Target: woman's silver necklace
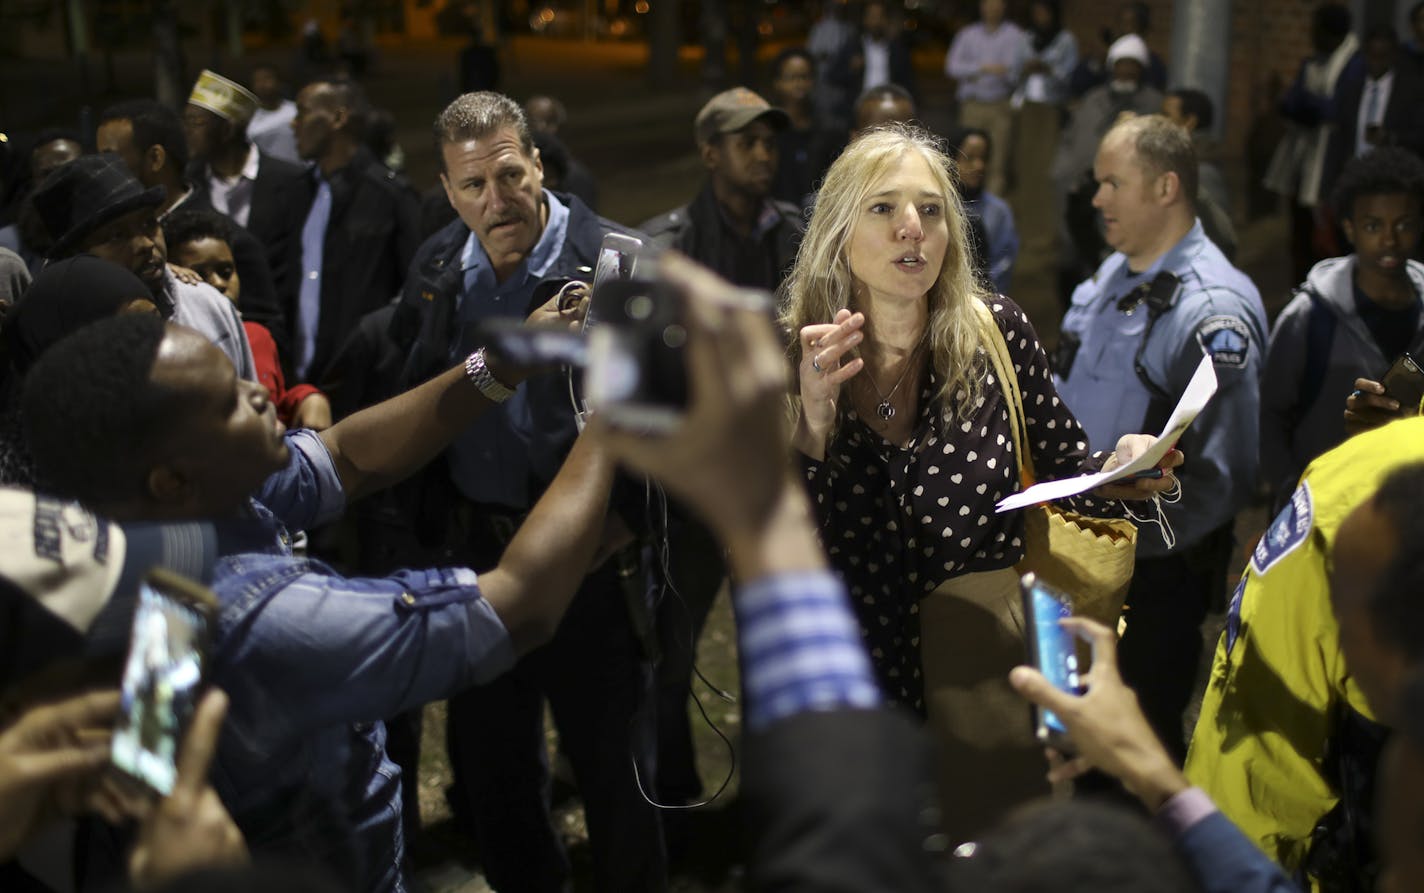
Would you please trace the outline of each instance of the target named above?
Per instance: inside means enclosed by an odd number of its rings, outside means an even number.
[[[929,334],[927,329],[909,358],[903,371],[888,394],[882,393],[873,376],[866,367],[866,374],[875,391],[880,398],[875,410],[878,417],[883,421],[887,423],[894,418],[896,411],[891,401],[894,395],[906,378],[909,372],[914,366],[915,359]]]

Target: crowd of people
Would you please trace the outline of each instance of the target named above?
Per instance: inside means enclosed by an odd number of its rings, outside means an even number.
[[[587,819],[593,890],[664,891],[705,792],[687,713],[698,640],[718,593],[731,589],[742,685],[739,812],[747,840],[724,844],[752,890],[1408,890],[1423,887],[1424,531],[1412,511],[1424,498],[1423,161],[1408,103],[1424,76],[1388,28],[1355,38],[1344,6],[1314,10],[1315,51],[1281,105],[1288,128],[1267,179],[1289,197],[1301,287],[1273,322],[1252,277],[1235,266],[1231,195],[1209,138],[1216,113],[1200,89],[1168,86],[1144,4],[1127,4],[1099,59],[1080,51],[1054,0],[1033,0],[1022,28],[993,0],[952,40],[943,71],[955,84],[955,126],[939,135],[921,125],[916,74],[893,5],[869,0],[852,26],[833,4],[806,41],[774,57],[763,93],[741,85],[710,97],[690,123],[704,177],[678,206],[634,226],[599,216],[596,178],[562,140],[569,112],[555,96],[459,95],[432,122],[440,179],[422,194],[400,173],[383,114],[349,74],[320,76],[291,92],[275,67],[199,75],[181,110],[141,97],[104,108],[92,133],[46,129],[31,136],[0,238],[0,606],[0,885],[8,889],[410,889],[411,841],[418,839],[422,707],[446,700],[451,812],[493,889],[570,890],[576,874],[551,812],[546,706]],[[1107,609],[1063,622],[1093,659],[1073,692],[1028,666],[1019,576],[1036,533],[1021,512],[995,508],[1030,483],[1111,471],[1153,451],[1174,404],[1206,365],[1217,383],[1209,404],[1147,472],[1057,500],[1063,518],[1102,519],[1136,532],[1131,580]],[[512,332],[580,331],[605,238],[641,240],[639,263],[677,309],[675,348],[690,395],[675,424],[650,432],[583,410],[580,373],[511,351]],[[136,788],[111,767],[111,740],[132,705],[118,692],[132,625],[157,568],[200,582],[210,593],[200,696],[188,721],[148,722],[173,764],[171,790]],[[1050,172],[1066,297],[1056,345],[1012,295],[1019,241],[1011,199],[1029,176]],[[1276,514],[1258,543],[1237,543],[1237,516],[1262,501]],[[1028,706],[1053,712],[1067,732],[1045,755]],[[1210,656],[1202,632],[1213,610],[1226,627]]]

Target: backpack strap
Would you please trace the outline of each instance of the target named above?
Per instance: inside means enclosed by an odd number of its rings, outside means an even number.
[[[1298,405],[1303,409],[1313,405],[1322,390],[1329,364],[1329,357],[1338,321],[1334,312],[1325,299],[1314,287],[1307,283],[1299,289],[1308,296],[1310,303],[1310,310],[1307,322],[1305,345],[1305,362]]]

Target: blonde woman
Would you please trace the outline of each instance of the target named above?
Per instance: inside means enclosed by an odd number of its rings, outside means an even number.
[[[889,125],[856,138],[827,172],[795,265],[783,288],[784,324],[799,336],[790,349],[799,380],[795,439],[831,562],[846,581],[885,695],[928,717],[940,750],[941,782],[946,798],[946,830],[959,839],[975,834],[1013,805],[1044,791],[1042,758],[1030,735],[1028,716],[1007,685],[1007,671],[1024,657],[1015,565],[1022,557],[1022,519],[1015,513],[995,514],[994,504],[1021,487],[1006,401],[986,357],[977,301],[988,304],[1017,370],[1035,471],[1044,479],[1066,477],[1128,461],[1150,445],[1153,438],[1128,434],[1111,455],[1091,454],[1084,432],[1054,391],[1046,356],[1028,319],[1011,300],[987,293],[973,274],[961,201],[952,184],[952,165],[935,138],[913,126]],[[1176,485],[1170,470],[1160,479],[1113,485],[1072,501],[1074,510],[1103,517],[1122,513],[1121,499],[1145,498]],[[1182,461],[1175,451],[1162,464],[1169,469]]]

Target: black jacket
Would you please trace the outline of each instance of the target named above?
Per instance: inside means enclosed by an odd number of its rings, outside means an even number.
[[[724,221],[709,182],[692,202],[646,221],[639,228],[646,233],[654,246],[673,247],[738,285],[776,291],[794,262],[805,227],[800,208],[794,204],[776,199],[768,200],[780,220],[754,245],[739,237]]]
[[[895,891],[899,893],[938,893],[975,886],[951,885],[926,844],[939,831],[925,735],[906,717],[892,710],[845,710],[799,713],[745,737],[742,791],[749,857],[747,890],[756,891]]]
[[[864,53],[863,34],[858,33],[843,46],[837,56],[828,67],[827,80],[844,89],[851,114],[848,119],[853,121],[853,104],[862,92],[864,77]],[[920,98],[909,47],[903,35],[888,40],[888,62],[890,82],[904,88],[914,96],[918,105]]]
[[[1320,195],[1323,200],[1330,199],[1330,192],[1346,164],[1355,157],[1357,127],[1367,76],[1361,65],[1341,76],[1334,98],[1334,125],[1330,132],[1322,174]],[[1410,64],[1396,64],[1393,68],[1393,81],[1383,117],[1384,145],[1398,146],[1419,155],[1424,153],[1424,120],[1419,113],[1419,107],[1424,101],[1424,77]]]
[[[384,306],[400,293],[406,274],[420,244],[420,205],[418,196],[403,179],[376,161],[364,148],[356,153],[349,165],[331,176],[332,206],[324,241],[320,308],[314,349],[306,379],[320,382],[331,359],[366,314]],[[293,294],[285,311],[295,333],[298,316],[297,295]],[[314,177],[308,175],[310,188],[315,189]]]
[[[471,233],[470,228],[457,218],[442,228],[420,245],[413,260],[392,322],[391,335],[407,354],[407,360],[402,376],[402,389],[412,387],[446,370],[450,347],[457,338],[456,302],[464,285],[459,256]],[[570,215],[564,242],[558,255],[546,274],[546,279],[591,278],[603,236],[611,231],[642,238],[642,234],[594,214],[576,197],[557,192],[557,196],[569,209]],[[531,312],[535,307],[529,306],[523,312]]]
[[[313,196],[313,185],[305,167],[259,152],[259,164],[246,228],[265,248],[273,285],[281,306],[290,307],[295,300],[300,272],[301,233]],[[188,179],[194,186],[196,196],[211,206],[207,166],[196,161],[188,172]]]

